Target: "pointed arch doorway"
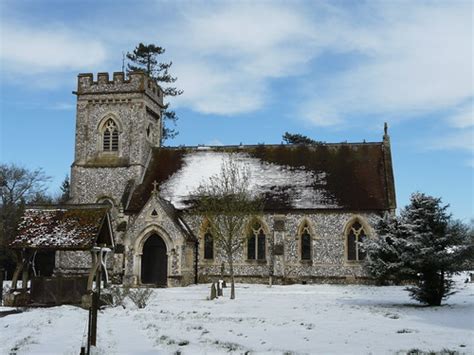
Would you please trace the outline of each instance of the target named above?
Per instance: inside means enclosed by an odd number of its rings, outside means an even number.
[[[143,246],[141,265],[141,284],[151,284],[163,287],[167,286],[168,263],[167,250],[166,244],[160,236],[156,234],[152,234],[145,242]]]

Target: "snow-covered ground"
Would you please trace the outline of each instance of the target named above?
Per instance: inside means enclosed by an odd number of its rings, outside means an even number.
[[[402,287],[347,286],[339,285],[308,285],[272,286],[239,284],[236,290],[237,300],[228,300],[229,289],[224,290],[225,297],[208,302],[209,285],[199,285],[182,288],[155,289],[146,309],[138,309],[130,303],[125,310],[121,307],[105,309],[99,313],[98,348],[100,354],[164,354],[180,352],[186,354],[252,353],[371,354],[391,354],[412,349],[439,351],[446,349],[468,354],[474,354],[474,284],[464,284],[462,276],[457,284],[459,292],[450,298],[445,306],[432,308],[419,306]],[[0,318],[0,354],[78,354],[82,342],[88,312],[72,305],[51,308],[33,309]],[[0,312],[9,309],[0,306]]]

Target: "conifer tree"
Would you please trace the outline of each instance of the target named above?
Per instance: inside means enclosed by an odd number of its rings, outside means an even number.
[[[469,228],[461,222],[452,220],[452,216],[447,211],[449,205],[442,205],[441,198],[436,198],[420,193],[414,193],[411,197],[409,205],[402,210],[400,217],[393,217],[380,222],[377,227],[379,237],[364,246],[368,254],[366,266],[374,277],[386,280],[390,279],[411,281],[414,285],[407,288],[411,297],[423,303],[433,306],[439,306],[443,300],[453,293],[453,282],[450,276],[464,269],[467,260],[472,254],[472,238],[469,234]]]
[[[156,45],[139,43],[133,51],[126,54],[126,56],[129,61],[127,65],[127,71],[130,72],[139,70],[143,71],[155,80],[158,85],[164,90],[164,96],[178,96],[184,92],[172,86],[165,86],[162,84],[169,84],[174,83],[177,79],[177,77],[173,77],[169,72],[172,62],[160,62],[157,57],[165,53],[165,49]],[[166,121],[171,122],[175,125],[178,118],[175,111],[169,109],[169,102],[165,104],[165,108],[163,112],[164,123],[163,132],[163,140],[174,138],[178,133],[175,129],[172,129],[166,125]]]
[[[65,178],[62,183],[60,188],[61,192],[61,195],[59,199],[59,203],[66,203],[70,198],[70,187],[69,176],[67,175],[66,174]]]
[[[377,283],[381,285],[386,285],[392,283],[398,284],[406,277],[402,276],[403,265],[402,260],[402,256],[400,255],[401,245],[405,240],[407,236],[406,230],[404,230],[397,217],[393,215],[387,214],[381,219],[380,219],[376,227],[377,233],[377,237],[373,239],[366,239],[363,246],[367,253],[367,261],[365,265],[370,274],[375,278]]]
[[[309,144],[309,145],[313,144],[317,144],[321,143],[301,134],[292,134],[288,132],[284,132],[286,133],[282,136],[283,141],[287,144]]]

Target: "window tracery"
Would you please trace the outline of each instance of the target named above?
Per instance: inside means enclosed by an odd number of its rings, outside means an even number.
[[[359,221],[360,220],[355,220],[351,225],[348,231],[346,239],[347,251],[347,259],[350,261],[361,261],[365,259],[366,255],[365,251],[363,250],[361,245],[367,236],[367,232]]]
[[[250,260],[266,260],[266,237],[265,232],[260,222],[256,221],[251,226],[247,240],[247,258]]]

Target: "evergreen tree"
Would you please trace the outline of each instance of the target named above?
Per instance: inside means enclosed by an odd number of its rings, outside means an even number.
[[[299,134],[292,134],[288,132],[284,132],[286,133],[282,136],[283,141],[287,144],[320,144],[321,142],[316,141],[306,136]]]
[[[398,284],[409,275],[403,275],[403,266],[402,257],[400,254],[401,244],[405,242],[407,235],[406,230],[404,230],[397,217],[386,213],[384,218],[380,219],[376,227],[377,233],[376,237],[372,239],[369,238],[364,241],[363,249],[367,251],[367,257],[365,265],[370,274],[375,278],[378,284],[385,285],[392,283]]]
[[[379,238],[369,243],[364,246],[368,253],[366,267],[376,278],[413,281],[413,286],[407,288],[411,297],[423,303],[433,306],[439,306],[443,300],[453,293],[453,282],[451,278],[453,274],[463,270],[466,264],[466,260],[472,255],[472,238],[469,234],[469,228],[458,221],[453,221],[451,216],[447,211],[448,205],[442,205],[440,198],[436,198],[420,193],[414,193],[411,197],[409,205],[402,210],[401,216],[380,222],[377,227]]]
[[[176,82],[177,78],[172,76],[169,72],[172,62],[160,62],[158,56],[164,53],[165,49],[156,45],[139,43],[137,47],[133,51],[126,54],[127,59],[130,61],[127,65],[128,72],[137,71],[143,71],[153,78],[156,82],[164,90],[164,96],[178,96],[184,92],[172,86],[163,86],[163,82],[168,84]],[[165,104],[165,108],[163,112],[164,123],[163,132],[163,140],[174,138],[178,133],[175,129],[170,128],[166,125],[166,121],[171,122],[175,125],[178,118],[175,112],[169,109],[169,102]]]
[[[65,178],[62,183],[60,188],[61,192],[61,194],[59,198],[59,203],[67,203],[67,202],[70,198],[70,187],[69,176],[67,175],[66,174]]]

